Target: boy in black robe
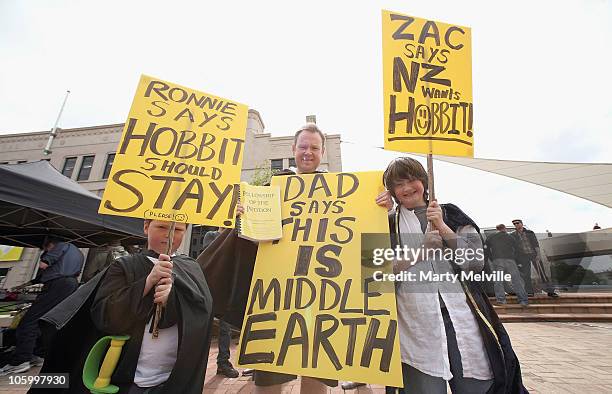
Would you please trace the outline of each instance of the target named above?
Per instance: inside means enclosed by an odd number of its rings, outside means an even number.
[[[111,378],[111,383],[120,386],[120,393],[201,393],[203,388],[209,345],[209,334],[212,315],[212,298],[200,267],[189,256],[163,255],[167,250],[169,222],[146,220],[144,227],[149,249],[146,253],[121,258],[81,288],[72,296],[42,319],[60,330],[56,336],[50,353],[40,373],[61,372],[70,373],[70,392],[88,392],[82,384],[81,377],[84,360],[93,343],[103,335],[130,335],[130,339],[124,345],[120,359]],[[159,338],[153,340],[150,333],[156,302],[165,305],[159,327]],[[177,223],[173,245],[173,252],[179,247],[186,228],[185,224]]]

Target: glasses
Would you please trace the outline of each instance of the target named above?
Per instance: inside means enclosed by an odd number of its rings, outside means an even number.
[[[520,222],[512,222],[513,225],[516,225],[522,223]]]

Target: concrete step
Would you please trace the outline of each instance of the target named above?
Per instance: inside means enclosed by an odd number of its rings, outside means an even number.
[[[586,303],[590,304],[597,303],[612,303],[612,294],[608,293],[560,293],[558,298],[549,297],[545,294],[538,294],[529,298],[530,304],[556,304],[571,303],[569,304]],[[517,296],[506,296],[507,304],[518,304]],[[495,302],[495,297],[490,297],[491,302]]]
[[[494,307],[498,315],[507,314],[612,314],[612,303],[561,303],[559,304],[531,304],[527,307],[524,307],[518,304],[494,305]]]
[[[511,314],[500,314],[499,316],[503,323],[524,322],[612,322],[612,314],[568,313],[537,314],[530,313],[515,313]]]

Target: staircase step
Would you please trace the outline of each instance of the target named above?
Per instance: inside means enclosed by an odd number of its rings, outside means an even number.
[[[539,294],[529,298],[530,304],[559,304],[568,303],[572,304],[581,303],[612,303],[612,294],[608,293],[561,293],[557,298],[549,297],[545,294]],[[508,304],[518,304],[517,296],[507,296],[506,299]],[[495,297],[490,297],[491,302],[495,302]]]
[[[515,314],[500,314],[499,316],[503,323],[524,322],[612,322],[612,314],[586,314],[578,313],[556,314],[558,313],[550,314],[545,314],[517,313]]]
[[[612,303],[562,303],[558,304],[531,304],[525,308],[518,304],[494,305],[494,307],[498,315],[505,314],[612,314]]]

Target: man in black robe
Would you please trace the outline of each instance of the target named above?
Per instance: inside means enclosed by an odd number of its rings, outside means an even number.
[[[168,243],[169,222],[146,220],[144,227],[149,249],[146,253],[121,258],[89,282],[42,319],[59,330],[41,373],[59,372],[70,373],[70,392],[88,392],[82,384],[81,377],[85,357],[97,339],[105,335],[130,335],[130,340],[123,346],[122,355],[112,375],[111,382],[120,387],[122,393],[202,393],[210,340],[209,334],[212,317],[212,298],[202,271],[195,261],[187,256],[165,255]],[[159,327],[159,338],[153,339],[150,334],[156,302],[165,305]],[[174,236],[173,252],[179,247],[186,228],[185,224],[177,223]]]

